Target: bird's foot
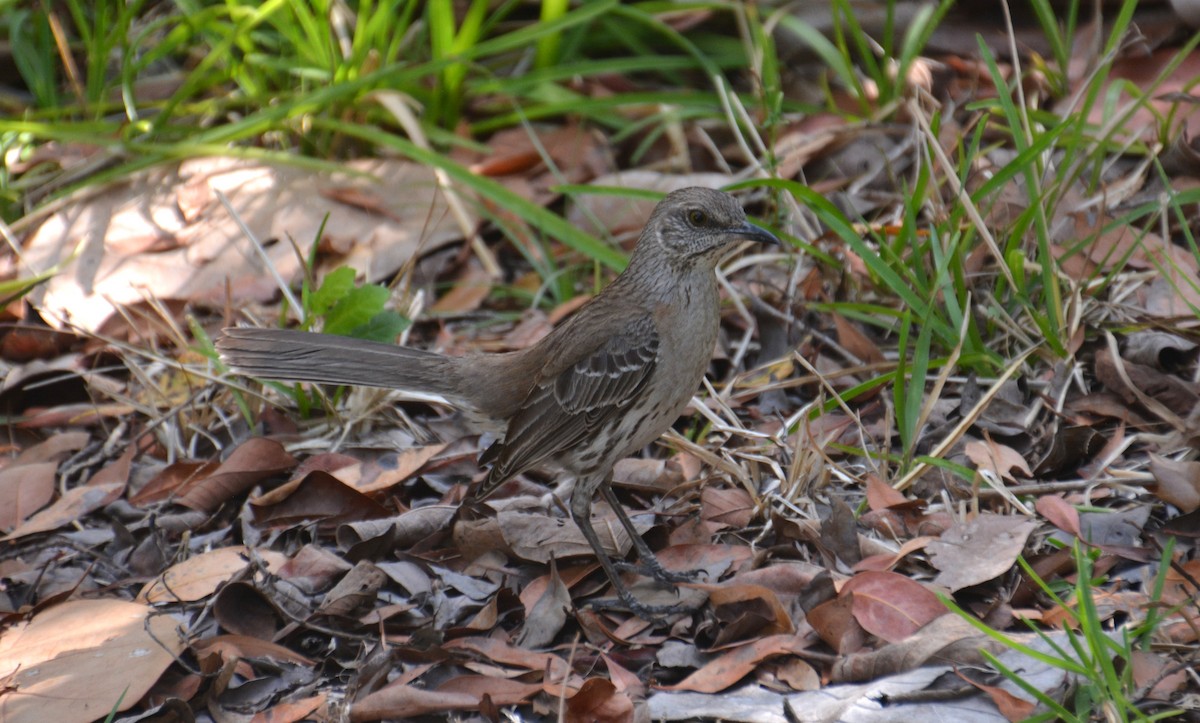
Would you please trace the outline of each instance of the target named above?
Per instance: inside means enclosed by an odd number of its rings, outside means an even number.
[[[652,557],[637,563],[631,563],[623,561],[614,561],[615,567],[621,572],[633,572],[653,579],[661,583],[668,584],[694,582],[702,575],[702,570],[671,571],[664,568],[656,558]]]
[[[640,602],[627,591],[618,590],[618,598],[608,598],[589,601],[587,606],[595,610],[608,610],[627,611],[648,622],[666,624],[669,616],[694,613],[699,608],[683,602],[663,605],[651,605]]]

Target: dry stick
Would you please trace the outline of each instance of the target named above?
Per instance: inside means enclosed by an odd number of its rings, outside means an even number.
[[[1125,369],[1124,361],[1120,355],[1117,343],[1112,333],[1106,330],[1105,335],[1108,350],[1112,356],[1114,368],[1123,383],[1146,408],[1158,415],[1161,419],[1169,424],[1178,432],[1182,434],[1187,434],[1187,426],[1185,421],[1160,402],[1147,395],[1132,382]]]
[[[959,330],[959,339],[935,381],[934,385],[918,417],[916,428],[918,430],[924,428],[960,356],[965,340],[968,325],[971,319],[971,295],[968,291],[963,307],[965,311]]]
[[[262,259],[267,270],[272,276],[285,299],[294,310],[302,324],[306,321],[306,311],[292,293],[288,284],[282,277],[271,261],[263,245],[233,206],[225,194],[217,189],[213,189],[214,193]]]
[[[978,401],[968,414],[960,421],[946,438],[930,451],[927,457],[936,458],[943,456],[979,417],[987,406],[999,392],[1004,383],[1018,371],[1026,360],[1037,348],[1033,347],[1021,353]],[[929,462],[921,462],[913,467],[906,475],[891,485],[898,490],[906,489],[932,466]]]
[[[447,203],[465,238],[469,239],[471,247],[490,278],[495,279],[502,277],[502,272],[496,259],[479,234],[450,178],[443,169],[434,167],[433,171],[440,187],[445,194]],[[376,91],[372,95],[402,126],[412,142],[423,150],[432,151],[431,145],[421,129],[420,124],[405,101],[408,97],[393,91]]]
[[[906,104],[910,113],[916,120],[929,140],[929,146],[944,171],[944,177],[981,237],[994,257],[998,266],[1002,271],[1008,283],[1014,288],[1019,287],[995,239],[978,210],[965,190],[959,180],[954,167],[932,130],[925,115],[924,111],[914,99],[909,99]]]
[[[762,166],[758,156],[751,151],[744,134],[744,130],[754,131],[754,123],[734,94],[730,93],[722,78],[714,75],[712,81],[722,105],[729,126],[740,149],[751,164],[751,176],[767,179],[774,178]],[[789,216],[800,228],[803,234],[813,239],[819,235],[815,227],[810,224],[799,205],[790,194],[784,194],[784,199],[789,206]],[[767,149],[764,143],[757,133],[753,133],[752,137],[757,147],[765,154]],[[740,117],[743,124],[736,122]]]
[[[1005,497],[1012,495],[1039,495],[1051,493],[1074,491],[1091,487],[1104,486],[1122,486],[1126,484],[1119,480],[1069,480],[1061,481],[1007,486],[1003,490],[993,489],[978,490],[977,495],[982,498]]]

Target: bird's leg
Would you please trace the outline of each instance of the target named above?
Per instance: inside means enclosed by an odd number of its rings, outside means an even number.
[[[656,621],[664,615],[687,611],[679,605],[645,605],[636,599],[622,581],[615,566],[609,557],[591,523],[591,509],[594,486],[585,484],[586,478],[579,478],[570,501],[571,513],[578,527],[593,550],[598,560],[612,584],[620,601],[632,612],[647,621]],[[609,601],[595,601],[591,604],[597,607],[608,608],[614,607]]]
[[[631,565],[618,561],[615,566],[619,569],[629,570],[645,574],[660,582],[667,583],[689,582],[695,580],[697,575],[696,571],[676,572],[666,570],[639,534],[630,518],[619,501],[611,485],[611,473],[599,489],[629,535],[642,565]]]

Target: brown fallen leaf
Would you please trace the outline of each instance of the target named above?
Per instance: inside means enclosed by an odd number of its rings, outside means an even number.
[[[511,645],[497,639],[482,637],[458,638],[445,643],[443,647],[450,652],[460,650],[475,654],[499,664],[519,667],[533,671],[543,671],[548,678],[560,683],[569,673],[573,679],[578,677],[571,671],[566,660],[553,653],[532,651]],[[581,680],[572,686],[576,688],[583,682]]]
[[[624,693],[618,690],[612,681],[601,678],[591,678],[586,680],[578,692],[567,701],[567,708],[564,720],[568,723],[631,723],[634,719],[634,710],[633,701]]]
[[[1008,446],[992,441],[989,436],[985,441],[973,440],[965,444],[964,453],[974,463],[978,469],[990,471],[997,476],[1015,482],[1016,480],[1012,472],[1015,468],[1027,478],[1032,477],[1032,473],[1025,459],[1020,453]]]
[[[174,565],[144,587],[138,595],[137,600],[151,603],[174,602],[190,602],[202,599],[215,592],[217,588],[247,568],[249,551],[245,546],[232,546],[214,550],[194,556]],[[276,570],[285,563],[286,557],[280,553],[265,549],[256,551],[268,570]]]
[[[328,698],[326,692],[297,700],[283,701],[260,712],[252,719],[250,723],[298,723],[302,721],[320,719],[318,712],[326,706]],[[183,700],[187,700],[186,696]]]
[[[411,719],[421,716],[445,713],[457,710],[475,710],[480,704],[480,699],[474,695],[466,693],[453,693],[446,691],[433,691],[408,685],[391,685],[376,691],[351,704],[349,711],[350,721],[360,722],[377,721],[383,719]]]
[[[558,575],[556,562],[552,561],[550,566],[549,583],[533,605],[528,610],[525,622],[517,642],[518,646],[535,649],[543,648],[551,645],[568,619],[568,612],[572,607],[571,597],[566,586]]]
[[[867,571],[856,575],[845,583],[839,592],[839,596],[851,595],[853,599],[852,609],[854,616],[865,630],[889,642],[896,642],[909,636],[932,620],[946,613],[946,608],[932,591],[908,577],[896,573]]]
[[[449,445],[443,443],[416,447],[412,447],[382,455],[367,462],[345,465],[331,472],[332,476],[360,492],[366,494],[388,489],[408,479]]]
[[[542,691],[542,685],[538,683],[528,683],[510,679],[477,675],[461,675],[446,681],[437,688],[437,692],[454,696],[463,695],[475,696],[479,702],[487,695],[497,706],[509,706],[517,704]]]
[[[1078,469],[1102,451],[1106,442],[1105,437],[1090,426],[1075,426],[1073,427],[1060,427],[1055,434],[1050,448],[1034,468],[1033,477],[1037,479],[1052,478]]]
[[[32,534],[53,530],[81,519],[85,516],[119,499],[124,492],[130,473],[133,456],[139,452],[137,445],[130,445],[121,457],[107,465],[90,478],[86,484],[70,489],[51,505],[26,520],[1,540],[10,540]]]
[[[874,680],[934,663],[938,664],[983,665],[986,661],[980,650],[1001,651],[1002,645],[986,636],[965,620],[955,615],[944,615],[937,618],[905,640],[886,645],[878,649],[844,656],[835,662],[830,672],[831,682],[843,683]]]
[[[646,690],[645,685],[638,675],[617,663],[608,654],[601,654],[601,658],[605,661],[610,678],[618,691],[625,693],[632,700],[644,700]]]
[[[877,345],[866,336],[857,325],[847,319],[840,314],[832,313],[837,333],[838,343],[859,361],[866,364],[883,364],[886,360],[884,355]]]
[[[933,583],[945,587],[952,592],[996,578],[1011,569],[1022,552],[1029,537],[1037,527],[1037,521],[1018,515],[1001,515],[982,513],[972,519],[956,524],[942,534],[939,539],[930,542],[926,547],[931,563],[940,573]]]
[[[904,493],[894,488],[882,479],[878,474],[868,473],[866,493],[869,508],[874,511],[912,504],[914,501],[905,497]]]
[[[910,539],[903,543],[895,553],[888,553],[873,555],[860,560],[853,568],[854,572],[859,572],[872,570],[879,571],[891,570],[909,554],[924,549],[937,538],[929,536],[923,536]]]
[[[0,634],[0,680],[9,679],[0,699],[4,721],[80,721],[96,719],[98,711],[123,711],[134,707],[187,645],[180,633],[180,621],[169,615],[161,615],[148,605],[112,599],[74,600],[46,608],[27,622],[17,623]]]
[[[720,488],[705,486],[701,491],[701,518],[724,527],[736,529],[744,529],[749,526],[755,512],[756,506],[746,490],[739,488]]]
[[[514,554],[525,560],[546,564],[553,558],[560,559],[593,554],[591,547],[575,525],[568,519],[533,513],[502,511],[495,517],[505,540]],[[614,556],[622,556],[627,553],[632,544],[625,530],[613,516],[593,514],[593,524],[606,550]],[[641,534],[651,526],[642,520],[634,520],[635,526]],[[597,505],[594,510],[601,512],[607,508]]]
[[[434,315],[451,316],[460,316],[477,310],[487,298],[493,287],[490,277],[477,263],[468,264],[453,282],[453,286],[430,307],[429,312]]]
[[[703,586],[709,593],[709,598],[720,626],[716,639],[710,649],[714,650],[743,641],[752,635],[758,637],[795,633],[795,626],[789,614],[773,591],[760,585],[732,582],[719,585]],[[745,619],[752,618],[752,622]]]
[[[993,702],[1002,715],[1009,721],[1013,723],[1026,719],[1033,713],[1036,706],[1035,702],[1023,699],[997,686],[987,685],[976,681],[956,670],[958,676],[987,695]]]
[[[228,293],[235,306],[249,301],[268,301],[279,289],[250,248],[250,242],[236,221],[216,199],[216,191],[223,193],[257,239],[297,239],[306,253],[296,254],[289,242],[266,246],[270,265],[291,285],[304,276],[304,259],[313,240],[347,250],[330,263],[355,267],[370,283],[390,277],[420,249],[432,250],[461,237],[430,167],[399,159],[361,159],[340,164],[353,178],[288,165],[223,157],[203,157],[135,173],[50,216],[27,241],[24,252],[31,268],[64,267],[37,293],[51,323],[67,318],[77,328],[95,331],[118,306],[141,303],[145,297],[222,303]],[[343,199],[354,186],[370,194],[383,187],[389,191],[370,211],[327,198],[321,190],[335,187]],[[123,239],[137,243],[164,238],[177,247],[155,253],[119,253]],[[179,207],[181,186],[194,184],[187,194],[199,200]],[[70,256],[80,238],[92,239],[81,254]],[[323,228],[325,239],[318,239],[317,229]]]
[[[289,485],[289,495],[273,504],[262,505],[257,502],[252,503],[256,523],[270,527],[283,527],[317,521],[329,526],[339,525],[353,521],[380,519],[387,517],[387,510],[382,504],[352,488],[325,472],[317,471],[308,475],[294,485]]]
[[[1190,513],[1200,508],[1200,461],[1190,460],[1175,460],[1150,453],[1148,470],[1155,479],[1154,483],[1145,486],[1160,499],[1177,507],[1185,513]]]
[[[1035,504],[1036,511],[1058,528],[1076,537],[1081,537],[1079,513],[1074,506],[1070,504],[1060,495],[1042,495]]]
[[[0,471],[0,531],[9,532],[53,499],[58,464],[54,462],[42,462],[33,464],[11,465]]]
[[[1128,405],[1138,405],[1141,395],[1158,402],[1171,412],[1182,417],[1189,415],[1200,402],[1200,392],[1195,384],[1173,375],[1167,374],[1149,366],[1128,361],[1115,359],[1106,347],[1096,351],[1094,371],[1097,378],[1108,390],[1117,393]],[[1130,384],[1126,383],[1116,366],[1119,360]]]
[[[9,466],[34,464],[44,462],[58,462],[66,459],[69,455],[82,449],[89,443],[91,436],[87,432],[79,431],[55,433],[45,440],[21,451],[16,458],[8,462]]]
[[[383,571],[368,560],[359,560],[355,565],[325,596],[317,612],[328,615],[349,616],[360,609],[373,605],[377,595],[387,578]]]
[[[218,655],[228,660],[251,658],[293,663],[304,666],[314,665],[314,661],[284,646],[267,640],[241,635],[230,635],[226,634],[202,638],[192,643],[192,648],[200,655]]]
[[[130,498],[131,505],[146,506],[168,499],[198,479],[209,475],[220,466],[219,462],[179,461],[168,465],[161,470],[134,494]]]
[[[295,459],[285,451],[279,442],[261,437],[252,437],[240,445],[210,474],[192,480],[185,490],[177,499],[178,503],[190,508],[205,512],[213,512],[227,500],[242,494],[263,479],[290,469],[296,465]]]
[[[774,656],[792,653],[798,653],[806,649],[809,644],[802,636],[786,634],[769,636],[727,651],[703,666],[675,685],[663,686],[661,690],[682,691],[692,691],[706,693],[717,693],[733,685],[750,673],[763,661]]]

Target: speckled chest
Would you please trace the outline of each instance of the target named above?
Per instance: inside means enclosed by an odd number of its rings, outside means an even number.
[[[619,435],[615,435],[607,451],[614,461],[635,452],[656,439],[680,416],[689,401],[696,393],[713,354],[719,327],[719,297],[715,278],[710,271],[706,277],[700,276],[676,287],[674,294],[663,299],[654,308],[654,318],[660,341],[654,374],[645,392],[631,406],[624,418]]]

